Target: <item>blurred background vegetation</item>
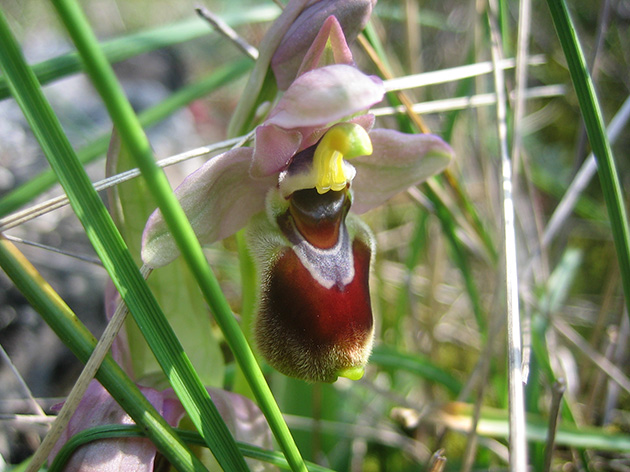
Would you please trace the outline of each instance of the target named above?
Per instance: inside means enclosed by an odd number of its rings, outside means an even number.
[[[341,380],[332,385],[310,385],[269,372],[271,387],[305,458],[337,470],[392,471],[429,470],[432,454],[440,449],[448,461],[444,470],[465,470],[467,453],[472,455],[472,470],[503,470],[507,468],[507,361],[499,158],[494,105],[423,114],[426,126],[452,144],[457,154],[448,179],[443,176],[364,216],[377,236],[379,250],[372,280],[372,301],[377,323],[377,346],[365,378],[358,382]],[[542,54],[545,63],[528,67],[528,86],[564,85],[562,95],[529,99],[522,124],[522,152],[515,164],[515,198],[520,289],[527,381],[525,393],[532,431],[546,431],[555,382],[560,378],[567,384],[552,470],[630,470],[630,395],[619,384],[628,386],[628,325],[617,260],[599,180],[594,177],[551,242],[540,250],[540,242],[553,213],[590,151],[577,101],[546,4],[532,1],[530,55]],[[485,1],[381,0],[374,11],[373,33],[383,46],[381,53],[396,77],[491,60]],[[0,273],[0,342],[36,397],[47,409],[67,393],[82,367]],[[242,58],[241,52],[207,25],[207,32],[116,63],[115,68],[133,105],[140,111],[162,102],[177,91]],[[627,0],[571,1],[569,7],[593,76],[606,123],[610,121],[630,94],[630,4]],[[193,100],[147,131],[159,159],[225,138],[226,126],[244,85],[246,74],[213,92]],[[87,0],[81,3],[99,37],[104,41],[159,27],[181,32],[180,22],[194,21],[199,32],[205,25],[194,17],[195,2]],[[38,248],[24,247],[24,252],[97,336],[105,326],[102,297],[107,275],[100,267]],[[0,203],[48,166],[14,103],[7,98],[0,103]],[[107,114],[86,78],[80,74],[54,81],[44,89],[75,148],[84,146],[111,128]],[[4,0],[0,4],[32,65],[73,50],[49,2]],[[8,230],[8,234],[77,254],[93,256],[82,229],[67,207]],[[204,6],[231,21],[246,40],[257,46],[277,8],[265,1],[207,2]],[[20,463],[32,453],[44,428],[11,420],[0,420],[0,453],[8,465]],[[230,238],[209,248],[208,257],[236,314],[240,309],[240,276],[234,239]],[[495,92],[491,73],[486,75],[407,91],[414,104]],[[23,393],[6,363],[0,364],[0,404],[5,415],[23,412]],[[515,57],[519,2],[502,2],[503,56]],[[623,190],[630,188],[630,134],[623,131],[613,146]],[[476,450],[464,430],[476,403],[482,405]],[[546,441],[540,437],[529,444],[532,470],[542,470]],[[203,161],[196,159],[169,170],[174,185]],[[355,57],[363,70],[381,74],[360,45],[353,46]],[[387,126],[413,130],[412,122],[403,114],[378,118]],[[88,168],[93,181],[105,177],[104,159],[96,159]],[[223,348],[227,370],[224,386],[231,387],[231,353]],[[62,192],[55,187],[27,202],[31,205]],[[515,89],[514,70],[506,71],[507,91]],[[606,375],[602,366],[606,359],[619,369]],[[244,17],[263,5],[258,19]],[[18,209],[5,206],[1,218]]]

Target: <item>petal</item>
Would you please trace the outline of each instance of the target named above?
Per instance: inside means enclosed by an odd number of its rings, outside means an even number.
[[[365,114],[361,115],[351,118],[349,122],[358,124],[368,131],[371,131],[375,123],[375,116],[372,114]]]
[[[153,390],[160,397],[161,403],[161,409],[158,410],[166,421],[173,427],[177,427],[186,413],[184,407],[172,388],[168,388],[160,392],[149,388],[140,386],[140,389],[153,405],[157,407],[152,398],[147,392],[147,390]]]
[[[453,149],[438,136],[426,134],[419,134],[411,135],[392,130],[375,129],[370,132],[373,148],[372,155],[355,158],[352,162],[357,171],[352,187],[354,194],[352,209],[355,213],[363,213],[383,203],[396,194],[444,170],[453,156]]]
[[[264,209],[264,198],[267,190],[277,182],[277,176],[260,179],[254,179],[249,176],[249,169],[253,151],[251,148],[238,148],[213,158],[184,180],[175,193],[192,225],[197,236],[202,244],[209,244],[232,234],[244,226],[252,215]],[[166,265],[179,255],[179,251],[160,212],[156,210],[150,217],[143,235],[142,259],[148,265],[154,268]]]
[[[384,93],[382,81],[376,77],[366,75],[354,67],[342,64],[328,66],[310,71],[297,78],[285,93],[272,112],[266,124],[275,124],[283,128],[290,129],[313,126],[324,126],[367,109],[382,100]]]
[[[120,438],[93,442],[79,448],[73,455],[64,470],[85,471],[112,471],[149,472],[153,470],[154,461],[157,450],[148,439],[128,438]],[[87,428],[100,425],[113,424],[134,424],[133,420],[127,415],[103,387],[96,381],[92,381],[63,434],[51,452],[50,461],[54,458],[60,449],[71,436]],[[163,409],[163,403],[161,393],[153,389],[141,388],[142,392],[161,414]]]
[[[335,16],[329,16],[324,23],[305,56],[298,71],[297,77],[311,70],[334,64],[339,64],[354,65],[353,57],[346,41],[342,27]]]
[[[272,58],[272,65],[280,90],[286,90],[298,74],[297,70],[301,68],[301,74],[305,71],[302,61],[304,57],[310,53],[313,43],[319,40],[318,34],[329,17],[334,16],[339,24],[344,43],[351,43],[365,26],[370,17],[373,6],[376,2],[372,0],[321,0],[312,3],[302,12],[288,30]],[[333,49],[339,52],[344,48],[333,42]],[[353,60],[349,50],[343,54],[350,57],[350,64]],[[338,63],[348,63],[346,59],[334,61]],[[335,52],[335,60],[340,56]]]
[[[250,172],[253,177],[257,178],[276,174],[287,167],[291,160],[298,150],[302,141],[302,135],[300,131],[296,130],[287,131],[275,125],[261,125],[256,130],[256,139]]]

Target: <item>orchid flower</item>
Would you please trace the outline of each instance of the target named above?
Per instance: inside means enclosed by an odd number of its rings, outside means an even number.
[[[212,159],[184,180],[175,192],[201,243],[209,244],[229,236],[247,225],[247,241],[257,264],[261,282],[255,336],[257,347],[269,364],[284,374],[308,381],[334,382],[341,375],[355,380],[362,376],[371,351],[374,330],[369,291],[369,270],[375,251],[374,239],[369,229],[357,216],[383,203],[394,195],[443,170],[452,158],[452,149],[437,136],[425,134],[411,135],[384,129],[373,129],[374,117],[367,111],[384,97],[384,88],[380,79],[364,74],[355,67],[340,24],[334,16],[329,16],[304,57],[297,76],[255,132],[255,146],[234,149]],[[178,250],[161,214],[157,210],[150,217],[144,232],[142,255],[144,262],[151,267],[164,266],[178,256]]]
[[[133,472],[151,472],[164,469],[157,467],[157,449],[149,439],[128,437],[93,441],[77,449],[63,469],[67,471],[87,472],[91,471],[108,472],[120,471]],[[269,449],[273,448],[271,431],[260,409],[250,400],[238,394],[214,388],[207,388],[209,393],[218,411],[236,440]],[[71,437],[85,429],[107,424],[128,425],[135,424],[131,418],[97,380],[92,380],[62,435],[54,446],[49,457],[49,461],[53,460],[61,448]],[[185,416],[185,410],[172,389],[158,390],[154,388],[138,385],[142,393],[171,426],[177,427]],[[129,375],[133,376],[128,357],[130,352],[124,328],[112,345],[111,354]],[[120,299],[111,283],[106,291],[106,316],[110,319]],[[255,460],[246,459],[251,470],[257,471],[276,470],[268,464]],[[209,454],[203,457],[204,461],[213,471],[219,467],[214,458]]]

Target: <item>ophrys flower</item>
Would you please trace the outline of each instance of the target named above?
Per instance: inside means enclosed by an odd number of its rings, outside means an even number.
[[[201,242],[207,244],[229,236],[249,223],[248,240],[260,273],[261,283],[255,336],[260,350],[271,365],[286,374],[310,381],[334,381],[341,375],[353,378],[361,377],[372,346],[373,326],[368,284],[370,263],[375,251],[373,236],[365,224],[352,213],[362,213],[381,204],[397,193],[443,170],[452,157],[452,149],[436,135],[410,135],[387,129],[373,129],[374,117],[368,113],[370,107],[382,100],[384,93],[382,82],[359,71],[344,54],[325,54],[325,48],[347,50],[340,24],[330,16],[307,54],[299,73],[261,125],[257,127],[254,146],[235,149],[212,159],[184,181],[176,193]],[[143,259],[150,266],[164,266],[179,254],[160,213],[156,212],[150,218],[144,234]],[[326,62],[342,56],[342,64]]]

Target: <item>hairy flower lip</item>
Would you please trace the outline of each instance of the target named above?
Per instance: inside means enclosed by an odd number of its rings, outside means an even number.
[[[259,350],[273,367],[286,375],[299,378],[308,382],[335,382],[340,374],[349,369],[362,367],[366,364],[371,352],[374,330],[370,301],[368,280],[371,251],[367,244],[355,239],[352,248],[354,262],[352,279],[342,288],[336,285],[325,287],[313,281],[312,274],[303,266],[294,250],[287,248],[281,252],[274,264],[266,273],[267,284],[261,298],[261,307],[256,322],[256,340]]]
[[[267,199],[267,212],[253,218],[245,234],[263,283],[260,287],[260,303],[254,331],[258,349],[269,364],[282,373],[309,382],[332,382],[345,373],[358,372],[369,360],[374,334],[374,329],[369,292],[369,273],[375,249],[374,237],[365,223],[345,210],[338,243],[332,248],[316,248],[293,227],[282,229],[283,223],[294,223],[285,217],[291,203],[276,189],[270,192]],[[310,188],[312,199],[324,199],[324,207],[332,193],[322,195]],[[325,214],[329,209],[320,208]]]

